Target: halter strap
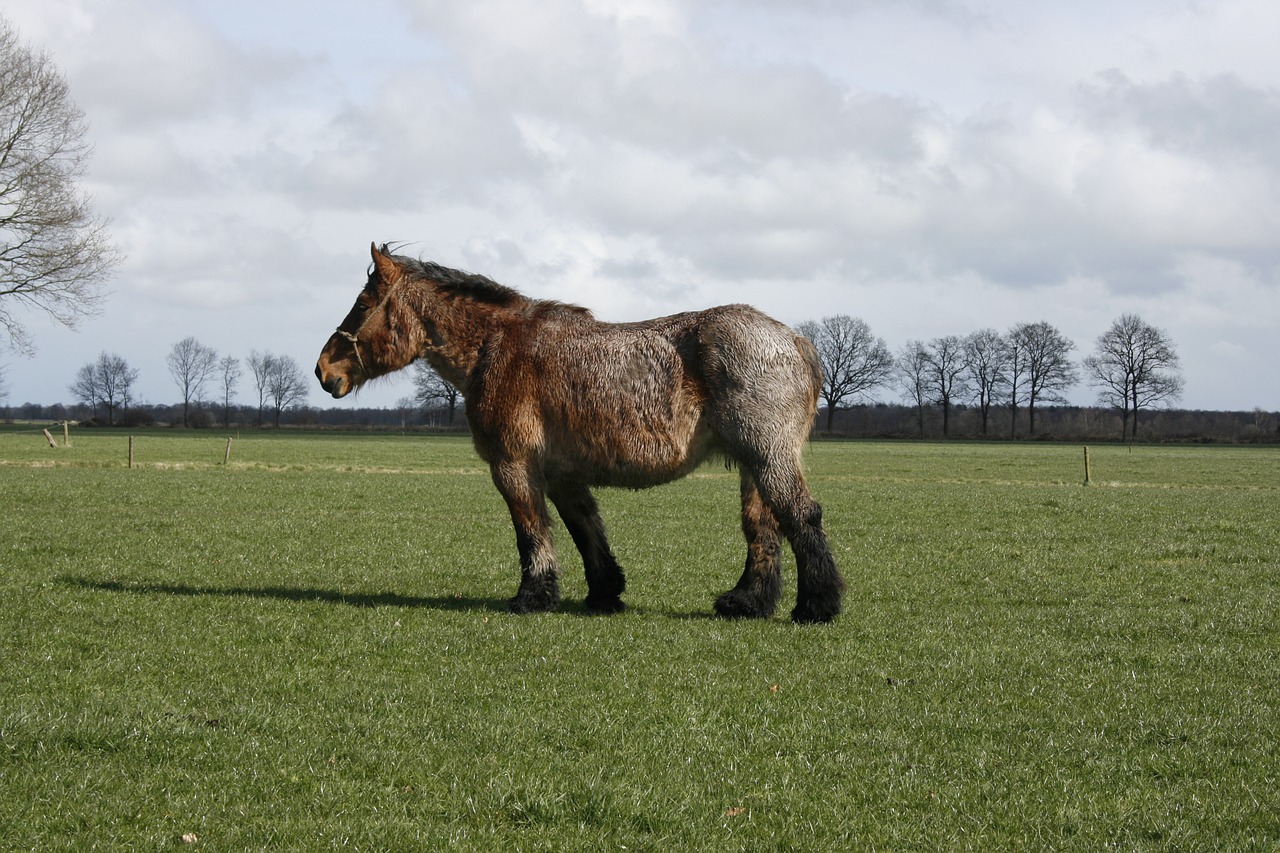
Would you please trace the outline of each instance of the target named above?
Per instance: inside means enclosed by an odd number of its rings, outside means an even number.
[[[367,374],[368,372],[360,353],[357,334],[340,329],[336,329],[334,333],[347,340],[351,343],[357,361],[362,371]]]

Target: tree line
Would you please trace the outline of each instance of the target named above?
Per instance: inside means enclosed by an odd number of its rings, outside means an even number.
[[[1026,422],[1026,435],[1037,435],[1037,412],[1051,404],[1067,404],[1066,393],[1083,379],[1096,389],[1098,406],[1120,412],[1120,440],[1136,439],[1140,412],[1161,405],[1169,405],[1179,400],[1184,386],[1178,352],[1167,334],[1133,314],[1122,314],[1096,341],[1095,351],[1078,364],[1070,356],[1076,345],[1048,322],[1022,322],[1003,333],[987,328],[969,334],[908,341],[895,355],[862,319],[841,314],[799,324],[797,329],[814,344],[824,369],[822,392],[827,432],[834,432],[837,413],[855,404],[872,402],[872,391],[895,388],[915,413],[919,435],[924,437],[926,417],[930,412],[940,413],[942,437],[950,437],[953,412],[959,407],[973,408],[979,415],[981,437],[989,437],[993,412],[1002,409],[1008,413],[1009,437],[1016,437],[1021,423]]]
[[[232,356],[219,357],[218,353],[193,337],[187,337],[175,344],[166,358],[168,369],[181,394],[181,426],[190,426],[192,408],[220,407],[224,427],[231,424],[232,401],[243,374],[240,360]],[[91,411],[94,419],[110,427],[134,405],[133,388],[140,374],[120,355],[103,351],[97,359],[82,366],[68,388],[77,402]],[[247,361],[257,395],[257,425],[264,425],[264,413],[270,412],[278,428],[284,410],[306,398],[309,384],[301,368],[293,357],[252,350]],[[208,389],[215,389],[217,402],[213,403],[207,395]]]
[[[194,418],[193,414],[217,411],[224,427],[230,427],[234,415],[241,424],[246,408],[232,403],[244,374],[241,361],[233,356],[224,356],[190,336],[174,344],[165,361],[181,398],[174,424],[185,427],[207,425],[207,418]],[[80,367],[68,389],[76,402],[96,422],[109,426],[140,420],[133,389],[140,375],[120,354],[104,351],[94,360]],[[269,414],[272,425],[279,427],[286,411],[293,409],[303,412],[302,420],[317,424],[344,418],[323,418],[303,404],[311,384],[308,377],[293,357],[252,350],[246,361],[257,398],[256,425],[263,426]],[[384,425],[398,421],[404,425],[414,413],[431,417],[435,425],[449,428],[457,424],[461,393],[437,375],[424,360],[414,364],[414,395],[401,399],[391,415],[363,414],[363,421]],[[167,406],[147,406],[146,420],[154,420]],[[40,418],[48,407],[29,404],[21,408]],[[0,403],[7,393],[3,373],[0,369]]]

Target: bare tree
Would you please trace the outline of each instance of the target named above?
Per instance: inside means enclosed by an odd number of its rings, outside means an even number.
[[[447,426],[452,427],[454,422],[456,410],[461,396],[457,388],[446,381],[424,360],[417,360],[413,366],[414,401],[419,408],[426,410],[437,404],[446,409],[448,414]]]
[[[970,334],[964,341],[964,358],[969,388],[980,411],[982,436],[987,436],[989,432],[990,410],[1007,381],[1007,368],[1005,357],[1006,348],[1003,337],[993,329],[987,328]]]
[[[966,374],[966,363],[964,359],[964,339],[953,335],[933,339],[924,348],[928,389],[942,409],[943,438],[949,437],[950,412],[953,400],[957,397],[962,397],[967,393]]]
[[[1013,335],[1014,329],[1002,339],[1002,347],[1000,355],[1005,370],[1002,388],[1004,405],[1010,413],[1010,439],[1017,438],[1017,416],[1020,406],[1027,401],[1028,372],[1027,363],[1028,357],[1025,349]]]
[[[274,424],[277,429],[280,425],[281,412],[287,407],[306,398],[309,388],[299,364],[291,357],[286,355],[275,356],[268,353],[265,357],[267,363],[266,376],[266,391],[274,409]]]
[[[75,379],[68,389],[77,401],[91,409],[93,418],[98,418],[100,402],[99,387],[95,377],[95,363],[90,363],[81,367],[77,372]]]
[[[1011,376],[1020,373],[1025,380],[1025,399],[1028,409],[1030,435],[1035,435],[1035,409],[1038,402],[1066,402],[1063,393],[1079,381],[1078,369],[1068,356],[1074,345],[1049,323],[1042,321],[1035,323],[1020,323],[1013,328],[1008,336],[1014,366],[1011,370]],[[1013,399],[1017,400],[1016,384]],[[1016,409],[1016,401],[1011,408]]]
[[[36,308],[68,327],[96,311],[104,297],[103,282],[121,258],[108,236],[106,221],[97,217],[78,183],[85,173],[91,150],[85,139],[88,130],[82,113],[70,98],[66,81],[47,55],[31,52],[4,18],[0,18],[0,323],[10,347],[29,355],[35,348],[13,307]]]
[[[6,365],[0,363],[0,411],[3,411],[3,416],[6,422],[11,419],[11,414],[9,404],[9,388],[5,374],[7,369]]]
[[[413,397],[406,396],[398,398],[396,405],[396,409],[400,417],[401,429],[402,433],[406,431],[410,417],[419,407]]]
[[[230,403],[242,372],[240,362],[232,356],[226,356],[219,361],[217,367],[220,377],[223,400],[224,428],[230,426]]]
[[[1165,332],[1144,322],[1138,315],[1126,313],[1113,322],[1112,326],[1097,339],[1095,353],[1083,360],[1091,384],[1099,388],[1099,404],[1120,409],[1122,414],[1122,441],[1127,437],[1137,439],[1138,411],[1162,402],[1172,402],[1181,396],[1183,384],[1178,356],[1171,341]],[[1132,430],[1128,427],[1132,412]]]
[[[819,353],[824,375],[821,395],[827,407],[827,431],[831,432],[836,410],[847,405],[849,401],[889,382],[893,376],[894,359],[883,339],[874,337],[867,323],[861,319],[842,314],[815,321],[806,321],[795,328],[812,342]]]
[[[907,342],[899,353],[895,363],[896,378],[904,396],[916,409],[919,432],[921,439],[925,434],[925,410],[930,401],[929,382],[928,349],[922,341],[912,340]]]
[[[132,388],[138,377],[138,371],[129,367],[126,361],[118,354],[102,352],[96,361],[82,366],[69,390],[82,402],[93,410],[95,419],[104,409],[108,426],[114,424],[117,410],[126,411],[130,405]]]
[[[189,426],[189,409],[192,402],[200,403],[204,386],[213,375],[217,364],[217,354],[215,350],[202,344],[195,337],[187,337],[175,344],[166,359],[171,376],[178,385],[182,393],[183,409],[182,426]]]
[[[1252,414],[1252,423],[1246,427],[1246,433],[1255,438],[1270,435],[1277,431],[1277,421],[1273,414],[1264,410],[1260,407],[1254,407]]]
[[[274,357],[269,353],[262,354],[252,349],[248,361],[258,395],[258,410],[257,425],[261,428],[263,421],[263,414],[267,398],[268,376],[270,363]]]

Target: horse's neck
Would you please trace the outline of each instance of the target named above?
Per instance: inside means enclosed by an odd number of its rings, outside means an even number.
[[[425,323],[434,328],[434,334],[429,333],[424,355],[440,375],[460,389],[477,367],[483,347],[513,323],[519,322],[517,316],[524,305],[500,306],[487,305],[464,297],[455,299],[434,299],[434,304],[423,314]]]

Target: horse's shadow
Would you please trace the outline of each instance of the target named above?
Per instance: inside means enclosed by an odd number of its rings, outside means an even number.
[[[92,591],[158,596],[240,598],[275,600],[302,603],[316,602],[359,608],[395,608],[424,609],[457,612],[508,612],[508,599],[457,595],[431,596],[408,596],[390,592],[364,593],[319,588],[274,586],[254,587],[223,587],[160,583],[133,583],[64,576],[58,580],[64,584]],[[586,617],[591,615],[582,601],[562,601],[556,613]],[[711,613],[665,612],[666,617],[677,619],[714,619]],[[628,612],[641,613],[645,610],[633,606],[628,608]]]
[[[60,582],[86,590],[160,596],[244,598],[276,600],[301,603],[316,602],[360,608],[418,608],[448,611],[506,611],[505,599],[471,597],[460,595],[436,596],[432,597],[408,596],[389,592],[365,593],[319,588],[274,586],[254,587],[223,587],[160,583],[135,583],[95,580],[77,577],[62,577]]]

